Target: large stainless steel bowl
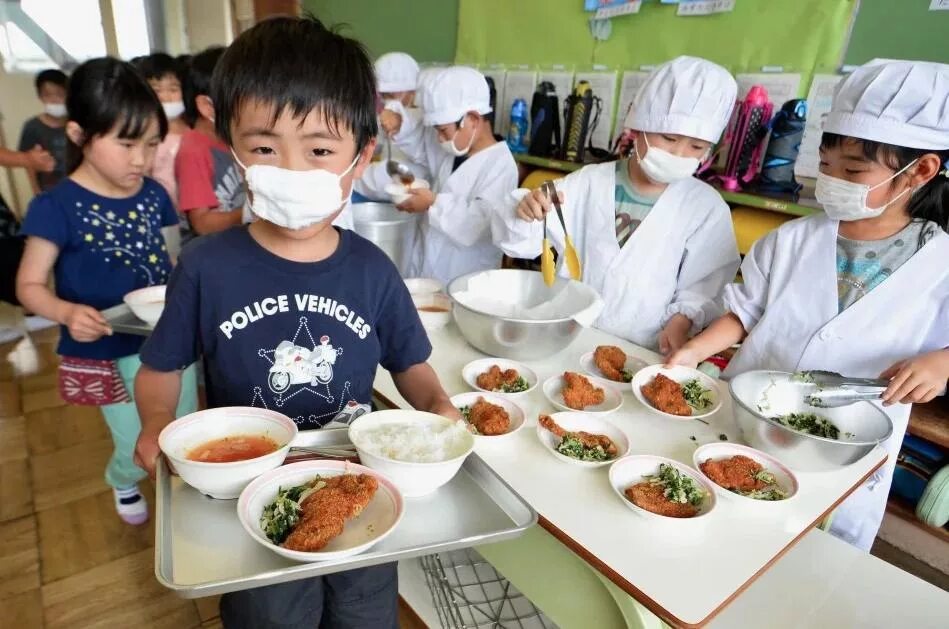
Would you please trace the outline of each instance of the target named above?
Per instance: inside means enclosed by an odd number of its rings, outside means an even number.
[[[392,203],[372,202],[351,204],[353,214],[354,226],[356,233],[376,244],[395,263],[401,274],[405,274],[409,255],[412,249],[415,238],[417,215],[398,211]]]
[[[601,302],[596,290],[579,282],[558,277],[553,287],[546,286],[539,272],[508,269],[473,273],[456,278],[449,284],[448,292],[454,301],[454,318],[462,334],[471,345],[488,355],[522,361],[546,358],[566,348],[577,337],[583,326],[573,317]],[[524,308],[535,307],[546,302],[566,288],[570,289],[569,311],[557,318],[541,319],[508,316],[459,301],[458,294],[469,290],[469,280],[487,273],[505,295],[515,295],[517,305]]]
[[[880,408],[869,402],[860,402],[840,408],[814,408],[804,403],[804,396],[816,390],[815,385],[793,380],[791,373],[774,371],[751,371],[737,376],[730,381],[729,388],[734,404],[735,417],[744,440],[753,447],[773,455],[795,470],[807,472],[832,470],[854,463],[872,450],[874,446],[890,437],[893,429],[891,420]],[[832,421],[841,430],[841,438],[837,440],[810,435],[793,430],[772,419],[793,412],[814,412]]]

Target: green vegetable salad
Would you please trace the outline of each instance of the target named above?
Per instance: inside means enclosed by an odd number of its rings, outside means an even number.
[[[791,413],[773,418],[780,423],[794,430],[808,434],[831,439],[839,439],[840,431],[829,419],[815,413],[807,412],[809,413]]]
[[[681,504],[688,503],[696,507],[700,505],[705,497],[706,493],[692,478],[682,473],[673,466],[665,463],[661,463],[657,474],[644,476],[645,480],[651,484],[661,484],[664,488],[664,495],[669,501]]]
[[[568,433],[561,441],[559,445],[555,448],[557,452],[564,455],[581,461],[594,462],[606,461],[612,458],[602,446],[587,447],[578,439],[574,436]]]
[[[703,386],[698,379],[693,379],[681,384],[686,401],[693,410],[700,413],[712,407],[714,403],[711,391]]]
[[[279,487],[276,498],[264,508],[260,521],[261,529],[272,543],[279,545],[286,539],[299,521],[302,510],[300,505],[307,496],[325,487],[326,483],[322,480],[320,476],[316,476],[313,480],[301,485],[284,489]]]

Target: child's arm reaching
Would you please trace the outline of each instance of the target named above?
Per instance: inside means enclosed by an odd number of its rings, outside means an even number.
[[[694,368],[705,359],[718,353],[728,348],[744,339],[747,333],[740,319],[732,313],[727,313],[715,321],[705,330],[689,341],[667,359],[666,366],[681,365]]]
[[[16,292],[19,300],[25,308],[41,316],[67,326],[70,336],[75,340],[81,342],[93,342],[101,338],[112,334],[112,329],[99,311],[87,305],[69,302],[58,298],[49,287],[49,276],[59,254],[59,248],[55,243],[32,235],[27,240],[26,246],[16,279]]]
[[[404,371],[392,374],[393,380],[399,392],[413,408],[441,415],[453,419],[461,419],[460,411],[452,405],[448,396],[442,387],[435,372],[428,363],[420,363],[410,367]]]
[[[883,395],[884,405],[888,406],[898,403],[927,403],[945,390],[949,376],[949,347],[909,359],[897,362],[881,374],[881,377],[890,379],[889,385]]]
[[[157,438],[164,427],[174,420],[181,389],[181,371],[164,372],[158,371],[143,364],[136,375],[134,396],[141,421],[141,430],[135,449],[134,463],[154,477],[157,458],[160,452]]]

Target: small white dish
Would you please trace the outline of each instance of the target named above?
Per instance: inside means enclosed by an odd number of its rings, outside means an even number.
[[[424,294],[412,295],[413,302],[417,310],[424,328],[429,331],[435,331],[444,327],[451,321],[452,315],[453,302],[448,296],[441,293]]]
[[[430,188],[429,182],[421,179],[416,179],[408,186],[398,182],[392,182],[385,185],[384,192],[390,196],[395,205],[399,205],[408,200],[411,196],[409,190],[426,189]]]
[[[159,285],[144,288],[133,291],[125,295],[123,300],[137,317],[152,327],[157,323],[161,316],[165,305],[166,285]]]
[[[505,396],[518,396],[523,395],[531,391],[537,386],[539,379],[534,371],[522,363],[510,360],[498,358],[487,358],[474,360],[463,367],[462,376],[468,386],[475,390]],[[490,391],[477,386],[477,380],[478,376],[488,371],[492,365],[496,365],[503,371],[514,368],[529,386],[525,391],[514,393],[506,393],[499,391]]]
[[[451,398],[452,405],[459,409],[464,406],[472,406],[482,398],[487,402],[500,406],[507,412],[510,420],[510,427],[507,432],[499,435],[485,435],[475,434],[476,443],[495,443],[515,433],[523,427],[526,419],[526,415],[522,407],[502,395],[492,393],[474,392],[467,392],[456,395]]]
[[[667,368],[659,364],[640,369],[635,375],[631,383],[632,389],[635,396],[646,408],[655,413],[672,419],[681,420],[699,419],[707,417],[718,411],[722,404],[722,395],[717,381],[699,370],[681,366]],[[680,416],[664,412],[656,408],[646,399],[641,390],[643,386],[651,382],[657,374],[662,374],[681,385],[693,379],[698,379],[702,386],[711,391],[712,405],[703,412],[698,413],[693,409],[693,414],[689,416]]]
[[[749,506],[761,505],[766,510],[770,505],[788,502],[797,496],[799,489],[799,481],[794,473],[776,458],[763,452],[741,444],[726,442],[712,442],[699,447],[693,454],[693,466],[714,488],[717,494],[727,499]],[[700,465],[709,460],[717,460],[728,459],[736,455],[743,455],[753,460],[759,464],[767,471],[774,475],[776,484],[788,494],[786,499],[773,501],[756,499],[733,492],[717,484],[702,471]]]
[[[590,415],[606,415],[621,409],[623,402],[622,393],[607,380],[591,376],[585,376],[593,386],[604,390],[604,401],[600,404],[582,409],[575,409],[566,405],[562,392],[565,385],[564,376],[561,374],[553,376],[544,382],[543,389],[544,395],[551,404],[562,411],[583,413]]]
[[[693,523],[704,520],[714,509],[717,503],[714,489],[706,478],[695,470],[680,462],[660,456],[650,455],[635,455],[625,457],[615,462],[609,470],[609,481],[615,493],[626,506],[639,515],[647,519],[664,523],[672,522]],[[683,474],[687,475],[706,491],[696,516],[689,518],[678,518],[656,514],[636,505],[626,497],[625,490],[629,487],[644,481],[644,476],[658,474],[660,463],[670,464]]]
[[[594,352],[591,351],[583,355],[580,360],[580,366],[586,373],[592,376],[605,379],[611,382],[618,382],[610,379],[605,376],[596,365],[594,358]],[[625,365],[625,369],[634,375],[640,370],[648,366],[646,361],[628,354]]]
[[[537,436],[541,443],[553,456],[566,463],[585,468],[595,468],[610,465],[623,457],[628,453],[630,446],[629,439],[621,429],[604,419],[575,411],[550,414],[550,417],[563,429],[570,432],[582,432],[604,435],[610,438],[617,447],[618,452],[615,457],[605,461],[583,461],[558,453],[556,448],[560,443],[561,439],[538,423],[536,427]]]
[[[405,278],[404,283],[412,296],[428,295],[436,293],[444,293],[444,284],[437,279],[427,278]]]
[[[294,561],[307,562],[337,560],[364,552],[387,537],[396,528],[404,513],[404,500],[397,487],[385,475],[364,466],[346,461],[310,460],[285,465],[262,475],[247,486],[241,494],[237,504],[238,515],[243,528],[254,540],[277,554]],[[378,480],[378,489],[373,497],[359,515],[346,522],[343,532],[331,541],[321,551],[311,552],[291,550],[272,543],[260,527],[260,519],[264,508],[274,500],[280,488],[300,485],[311,480],[316,476],[330,477],[348,473],[372,475]]]

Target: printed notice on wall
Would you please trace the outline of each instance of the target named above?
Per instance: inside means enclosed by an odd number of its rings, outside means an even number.
[[[696,1],[683,2],[678,5],[677,12],[677,16],[702,16],[730,12],[734,10],[736,0],[694,0]]]
[[[614,127],[613,142],[614,144],[619,135],[621,135],[625,126],[625,120],[631,109],[634,97],[649,75],[649,73],[644,71],[628,71],[623,74],[621,82],[616,119]]]
[[[931,0],[929,9],[930,11],[943,10],[949,10],[949,0]]]
[[[819,161],[819,149],[822,132],[823,119],[829,113],[835,88],[843,77],[836,75],[814,75],[807,98],[808,110],[804,133],[794,171],[797,176],[813,178],[817,176]]]
[[[801,79],[801,75],[792,73],[765,73],[753,73],[737,74],[735,78],[738,85],[738,101],[743,100],[747,95],[753,85],[762,85],[767,92],[769,99],[774,106],[775,111],[779,110],[785,102],[798,97]]]

